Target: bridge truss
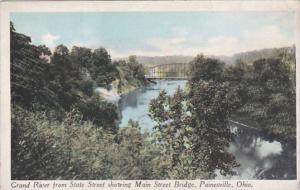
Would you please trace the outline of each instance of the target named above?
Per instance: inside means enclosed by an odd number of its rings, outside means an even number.
[[[190,78],[189,74],[190,68],[190,64],[188,63],[172,63],[168,64],[162,64],[147,68],[148,73],[144,76],[149,79],[164,79],[181,80],[188,79]]]

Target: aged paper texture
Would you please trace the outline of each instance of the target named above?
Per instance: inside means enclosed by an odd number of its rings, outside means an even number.
[[[300,1],[277,1],[64,1],[0,2],[1,36],[1,78],[0,119],[1,141],[0,154],[1,158],[0,189],[41,189],[45,190],[76,189],[174,189],[279,190],[300,190],[299,173],[299,108],[299,81],[298,72],[299,53]]]

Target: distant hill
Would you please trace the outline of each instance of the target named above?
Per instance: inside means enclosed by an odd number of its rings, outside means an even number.
[[[289,47],[275,48],[263,49],[246,52],[238,53],[233,55],[230,59],[224,60],[223,61],[230,64],[234,63],[238,60],[240,60],[248,64],[250,64],[259,59],[264,58],[276,58],[280,56],[280,54],[284,53],[293,54],[295,55],[295,46],[291,46]],[[222,61],[222,58],[221,59]]]
[[[287,52],[291,54],[295,54],[295,46],[291,46],[289,47],[275,48],[263,49],[245,52],[238,53],[233,55],[234,56],[222,56],[208,55],[207,57],[218,59],[228,64],[232,64],[236,62],[238,60],[240,60],[248,64],[250,64],[259,59],[264,58],[269,58],[273,57],[274,58],[279,57],[280,53]],[[147,66],[152,66],[161,64],[178,63],[187,63],[192,61],[195,57],[196,56],[189,56],[176,55],[172,56],[136,56],[138,62]],[[129,58],[125,58],[126,61]]]

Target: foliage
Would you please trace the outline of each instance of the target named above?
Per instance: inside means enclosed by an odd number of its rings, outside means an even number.
[[[230,130],[228,121],[229,119],[229,115],[234,107],[234,103],[232,100],[232,96],[229,92],[228,83],[216,83],[212,81],[208,82],[200,81],[191,84],[192,86],[188,96],[190,100],[189,107],[192,117],[192,122],[194,126],[193,139],[193,152],[196,152],[196,163],[200,163],[200,168],[208,174],[208,179],[216,175],[213,173],[214,169],[218,169],[222,175],[234,175],[232,168],[239,165],[235,161],[234,156],[225,151],[229,147],[229,143],[233,140],[233,136]]]
[[[122,128],[116,135],[110,132],[96,127],[90,122],[83,122],[80,112],[73,110],[65,114],[66,116],[62,122],[50,122],[43,112],[29,112],[18,106],[13,108],[12,119],[12,179],[19,180],[40,180],[45,179],[49,180],[60,179],[65,180],[78,179],[82,180],[87,179],[154,179],[155,177],[152,172],[159,165],[155,165],[159,158],[159,153],[154,146],[150,143],[146,134],[142,134],[137,123],[130,121],[128,127]]]
[[[94,169],[86,166],[91,166],[97,161],[93,159],[83,159],[87,156],[91,156],[96,153],[92,146],[97,145],[101,136],[100,130],[98,130],[89,123],[82,123],[80,120],[80,115],[75,111],[66,114],[65,119],[61,122],[50,123],[43,113],[39,112],[29,112],[19,107],[14,107],[12,117],[12,179],[21,179],[25,180],[32,179],[80,179],[92,176]],[[94,143],[87,147],[88,143]]]
[[[49,49],[43,46],[36,47],[38,46],[31,45],[31,41],[30,37],[24,35],[16,32],[12,23],[11,23],[10,27],[11,43],[11,49],[10,53],[11,59],[11,95],[13,104],[19,104],[29,109],[32,109],[32,105],[37,102],[42,102],[42,106],[43,105],[47,104],[47,106],[51,107],[55,106],[57,97],[55,93],[49,89],[47,78],[44,77],[47,70],[49,66],[45,59],[40,58],[43,54],[50,55]]]
[[[96,81],[97,85],[97,86],[101,86],[106,87],[114,80],[117,74],[117,72],[116,68],[112,63],[111,58],[106,49],[102,48],[99,48],[94,50],[91,57],[92,67],[90,67],[88,68],[91,75],[92,79]]]
[[[191,63],[192,64],[191,69],[191,77],[192,75],[191,81],[195,81],[204,80],[206,81],[213,80],[218,82],[222,80],[222,76],[225,64],[216,59],[208,58],[207,58],[202,55],[198,55]]]
[[[80,99],[78,88],[78,81],[80,80],[79,75],[79,70],[71,60],[69,53],[69,51],[67,47],[63,45],[60,45],[56,47],[52,57],[51,58],[51,69],[49,73],[49,78],[51,82],[53,85],[51,89],[57,94],[59,99],[58,101],[61,106],[66,110],[70,110],[72,105],[79,101]]]
[[[251,74],[248,78],[248,85],[246,86],[247,92],[247,99],[238,112],[244,115],[247,115],[249,119],[255,121],[256,125],[273,133],[278,134],[286,138],[295,138],[296,130],[295,126],[296,124],[296,98],[294,78],[294,74],[291,69],[291,63],[285,62],[279,59],[261,59],[253,63]]]
[[[105,101],[100,97],[97,95],[95,95],[82,101],[77,103],[76,106],[82,115],[82,119],[84,120],[93,122],[93,124],[104,129],[113,132],[117,132],[116,121],[118,118],[117,109],[116,105],[113,104]]]
[[[52,172],[49,167],[54,166],[58,164],[56,155],[60,155],[60,152],[53,147],[54,143],[50,138],[51,134],[46,133],[44,130],[45,127],[49,122],[42,119],[43,114],[38,115],[34,113],[25,110],[18,106],[12,108],[11,120],[12,118],[11,141],[11,163],[12,179],[38,179],[47,178],[52,179]]]

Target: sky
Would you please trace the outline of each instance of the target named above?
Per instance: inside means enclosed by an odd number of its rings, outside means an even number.
[[[38,13],[20,12],[11,14],[11,20],[14,24],[16,31],[27,35],[31,37],[32,43],[37,45],[44,44],[52,50],[58,45],[63,44],[70,48],[74,45],[88,47],[93,49],[101,47],[106,48],[113,58],[119,58],[131,55],[156,56],[173,55],[190,55],[194,56],[201,53],[207,55],[223,55],[230,56],[235,53],[266,48],[272,48],[288,46],[295,44],[295,19],[294,12],[257,12],[251,11],[245,12],[219,12],[199,11],[197,12],[90,12],[78,13],[74,12],[56,13]]]

